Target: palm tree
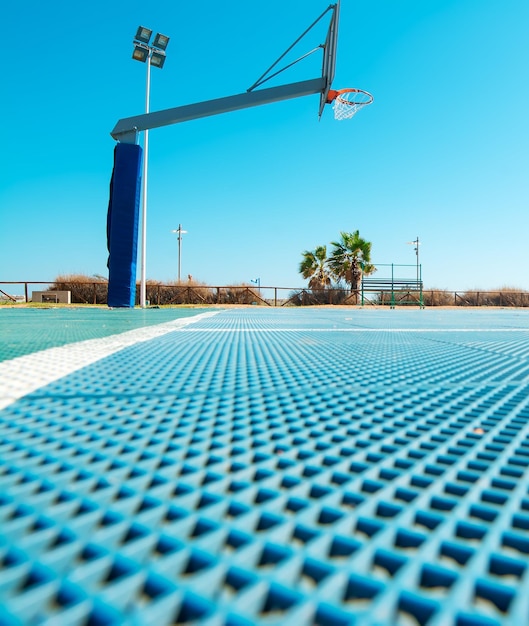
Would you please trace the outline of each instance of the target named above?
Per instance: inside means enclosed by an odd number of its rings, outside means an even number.
[[[370,263],[371,243],[360,237],[358,229],[351,233],[341,232],[339,241],[330,243],[333,247],[328,263],[331,272],[338,280],[342,279],[350,285],[351,293],[356,293],[363,273],[368,275],[376,271],[376,267]]]
[[[305,279],[309,279],[309,289],[323,289],[331,285],[331,280],[329,272],[327,268],[327,249],[326,245],[315,247],[315,251],[305,251],[302,253],[303,259],[299,266],[299,271]]]

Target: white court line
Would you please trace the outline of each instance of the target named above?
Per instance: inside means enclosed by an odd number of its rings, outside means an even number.
[[[529,329],[453,328],[448,329],[430,328],[425,329],[371,328],[303,328],[259,329],[211,329],[190,328],[188,325],[215,315],[221,311],[213,311],[186,318],[182,318],[158,325],[132,330],[119,334],[97,339],[84,341],[53,348],[0,363],[0,410],[8,406],[20,398],[58,379],[129,346],[152,339],[174,331],[181,331],[199,333],[239,333],[256,334],[301,332],[306,333],[451,333],[529,332]]]
[[[399,328],[382,328],[378,329],[368,328],[305,328],[301,328],[255,329],[232,329],[228,328],[214,329],[199,329],[187,328],[185,332],[206,333],[275,333],[296,332],[319,333],[378,333],[441,333],[454,332],[458,333],[483,332],[529,332],[529,328],[499,328],[495,329],[491,328],[448,328],[444,329],[434,328],[417,329]]]
[[[217,314],[220,311],[213,311],[133,330],[118,334],[96,339],[83,341],[52,348],[6,361],[0,363],[0,410],[39,388],[127,347],[156,338],[173,331],[180,330],[188,325]]]

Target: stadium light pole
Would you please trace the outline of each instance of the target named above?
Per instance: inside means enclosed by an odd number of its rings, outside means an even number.
[[[150,74],[151,66],[163,68],[166,56],[165,52],[170,38],[157,32],[151,46],[149,42],[152,34],[152,30],[139,25],[133,43],[134,47],[132,58],[137,61],[146,63],[147,68],[145,113],[148,114],[150,109]],[[142,187],[142,214],[141,221],[142,227],[140,277],[140,304],[141,308],[146,308],[146,272],[147,222],[147,193],[148,171],[148,128],[144,131]]]
[[[178,283],[182,282],[181,281],[181,248],[182,234],[187,234],[188,231],[182,229],[182,225],[180,223],[177,230],[172,230],[172,233],[177,233],[178,235]]]

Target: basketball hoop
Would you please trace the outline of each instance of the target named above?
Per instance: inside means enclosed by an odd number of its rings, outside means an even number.
[[[360,89],[348,88],[350,89],[330,90],[328,95],[327,102],[329,103],[334,101],[333,107],[335,119],[340,120],[350,119],[363,107],[372,103],[374,99],[372,95],[368,92]]]

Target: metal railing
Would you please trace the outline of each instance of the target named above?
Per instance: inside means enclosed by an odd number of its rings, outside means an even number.
[[[317,289],[268,286],[255,287],[244,285],[213,286],[194,284],[175,284],[147,283],[147,299],[151,306],[192,305],[248,305],[278,307],[331,305],[394,306],[419,306],[434,307],[438,306],[467,307],[529,307],[529,291],[517,290],[480,290],[454,291],[430,289],[414,289],[410,285],[405,291],[406,298],[399,299],[399,292],[393,287],[393,296],[390,289],[371,287],[369,292],[360,290],[353,292],[344,288]],[[71,304],[103,305],[107,303],[107,283],[102,281],[65,282],[43,281],[0,281],[0,300],[6,303],[31,302],[31,293],[38,286],[44,286],[45,290],[71,290]]]

